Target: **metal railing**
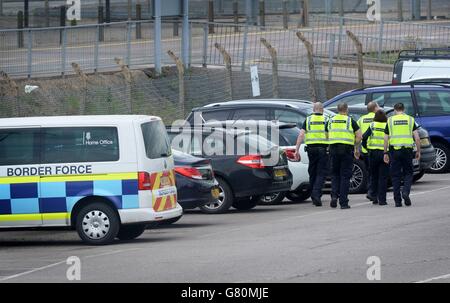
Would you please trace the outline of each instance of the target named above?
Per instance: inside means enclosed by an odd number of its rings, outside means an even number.
[[[296,31],[301,31],[312,44],[319,74],[328,79],[355,79],[356,48],[346,34],[347,29],[351,31],[363,42],[365,69],[365,75],[368,80],[383,82],[391,80],[392,64],[401,49],[450,46],[450,27],[426,24],[391,22],[369,22],[364,20],[329,16],[312,19],[312,27],[297,29],[285,29],[226,23],[209,23],[198,21],[190,21],[190,32],[189,65],[224,65],[223,58],[214,45],[218,42],[230,54],[233,67],[245,70],[249,65],[256,64],[263,70],[271,71],[270,55],[260,41],[263,37],[278,51],[278,67],[280,72],[308,75],[308,65],[305,47],[296,36]],[[153,42],[153,22],[146,20],[63,27],[0,30],[0,69],[13,77],[27,77],[65,75],[73,72],[71,63],[76,62],[85,73],[118,70],[114,58],[121,58],[129,68],[152,67],[154,63]],[[167,54],[168,49],[181,56],[181,37],[175,35],[173,22],[163,23],[162,38],[162,65],[173,65],[173,61]]]

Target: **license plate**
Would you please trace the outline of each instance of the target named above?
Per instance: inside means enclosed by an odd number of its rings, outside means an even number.
[[[215,188],[211,189],[211,194],[214,199],[218,199],[219,197],[220,192],[218,188]]]
[[[413,164],[414,166],[419,165],[419,161],[417,159],[413,159]]]
[[[285,169],[275,169],[274,172],[274,176],[277,178],[279,178],[287,176],[287,173]]]

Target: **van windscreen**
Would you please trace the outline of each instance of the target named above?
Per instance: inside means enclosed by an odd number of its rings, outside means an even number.
[[[161,120],[149,122],[141,124],[141,127],[143,135],[145,147],[147,157],[151,159],[166,157],[171,155],[171,147],[169,139],[164,125]]]

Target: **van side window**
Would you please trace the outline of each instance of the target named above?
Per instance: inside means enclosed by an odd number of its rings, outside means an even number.
[[[146,154],[149,159],[154,159],[158,158],[167,157],[171,155],[171,146],[167,132],[165,126],[161,120],[155,120],[157,121],[147,122],[142,124],[141,126],[144,142]]]
[[[412,99],[411,93],[408,91],[404,91],[402,92],[389,92],[377,93],[373,93],[371,101],[376,101],[380,106],[385,107],[391,107],[393,108],[395,104],[399,103],[403,103],[405,107],[405,112],[409,115],[414,115],[415,111]]]
[[[117,128],[113,127],[60,127],[56,128],[43,128],[42,144],[43,148],[42,155],[42,163],[66,163],[89,162],[102,162],[115,161],[119,160],[119,146],[118,141]]]
[[[16,165],[35,164],[39,164],[39,129],[2,129],[0,132],[0,165]]]
[[[419,97],[418,106],[420,115],[425,116],[437,116],[450,115],[450,93],[441,91],[421,91],[417,93],[418,99]]]

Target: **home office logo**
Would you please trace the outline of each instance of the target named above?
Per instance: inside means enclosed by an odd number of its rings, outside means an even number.
[[[367,19],[372,22],[377,21],[381,21],[381,0],[367,0],[368,9],[367,12]]]
[[[66,4],[67,10],[66,15],[66,19],[70,21],[74,20],[78,21],[81,20],[81,0],[66,0]]]

